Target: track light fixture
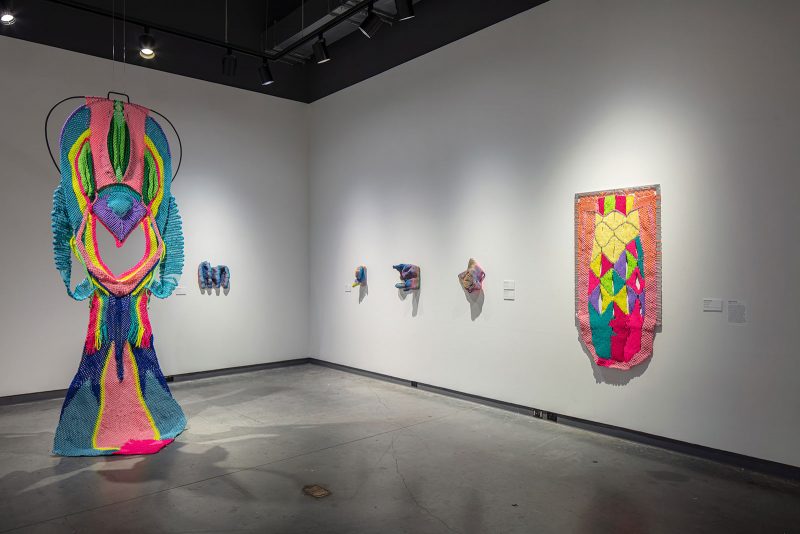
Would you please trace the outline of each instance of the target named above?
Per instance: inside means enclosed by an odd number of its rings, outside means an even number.
[[[267,59],[264,59],[262,65],[259,67],[258,72],[261,87],[262,86],[266,86],[274,83],[274,79],[271,72]]]
[[[395,0],[396,9],[397,15],[397,19],[401,21],[407,20],[415,17],[413,6],[413,0]]]
[[[329,55],[324,37],[320,34],[317,41],[312,46],[314,56],[317,63],[320,64],[328,62],[331,59]]]
[[[222,60],[223,70],[223,74],[226,76],[232,77],[236,75],[237,65],[237,57],[233,53],[231,49],[229,48],[226,53]]]
[[[155,40],[149,32],[149,28],[146,27],[144,34],[141,35],[139,39],[140,46],[139,55],[144,59],[149,60],[155,58]]]
[[[367,15],[359,27],[360,31],[368,38],[372,38],[377,32],[383,24],[382,20],[375,14],[371,4],[367,11]]]
[[[330,61],[324,34],[358,16],[367,9],[367,15],[361,26],[361,31],[368,37],[372,37],[381,25],[385,23],[391,24],[396,21],[407,20],[414,17],[413,0],[395,0],[396,13],[393,15],[382,10],[375,11],[372,6],[376,0],[343,3],[341,9],[326,22],[277,50],[258,50],[231,44],[228,40],[228,2],[225,0],[224,40],[199,35],[156,23],[151,23],[141,20],[128,20],[128,23],[144,27],[144,33],[140,35],[139,54],[144,59],[153,59],[156,54],[156,43],[149,30],[150,26],[160,34],[170,35],[216,47],[226,49],[226,53],[222,58],[223,73],[227,76],[235,76],[237,68],[237,57],[233,54],[233,50],[250,57],[261,58],[262,64],[258,70],[259,78],[262,85],[270,84],[271,76],[268,61],[280,61],[302,48],[306,50],[309,43],[316,38],[312,45],[314,59],[320,64]],[[86,5],[76,2],[58,2],[73,9],[116,20],[115,12],[91,5]],[[9,26],[15,23],[17,19],[9,6],[9,0],[0,0],[0,26]]]
[[[3,25],[8,26],[12,25],[16,22],[16,18],[11,11],[3,7],[0,7],[0,23]]]

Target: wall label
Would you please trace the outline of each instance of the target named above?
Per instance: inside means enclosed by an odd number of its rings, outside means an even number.
[[[746,301],[740,300],[727,300],[727,306],[728,310],[727,319],[729,324],[747,324],[747,305]]]
[[[511,301],[516,300],[515,293],[515,280],[503,280],[503,296],[504,300],[508,300]]]

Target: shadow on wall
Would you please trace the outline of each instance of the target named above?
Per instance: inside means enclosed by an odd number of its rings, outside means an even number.
[[[420,289],[410,291],[406,291],[402,289],[398,289],[398,296],[401,301],[405,301],[411,292],[412,298],[412,316],[415,317],[418,315],[419,307],[420,293]]]
[[[200,290],[201,294],[205,294],[210,295],[214,294],[218,296],[222,293],[227,296],[230,291],[230,285],[222,289],[218,286],[214,288],[201,288]]]
[[[464,295],[470,306],[471,316],[471,320],[474,321],[481,315],[485,299],[485,296],[483,290],[470,293],[465,289],[462,288]]]

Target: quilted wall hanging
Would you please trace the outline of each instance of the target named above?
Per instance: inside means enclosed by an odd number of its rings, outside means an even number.
[[[660,187],[656,185],[609,191],[577,194],[575,198],[576,286],[576,311],[581,337],[597,365],[626,370],[646,360],[652,354],[655,329],[661,322]]]
[[[168,140],[148,108],[103,98],[86,97],[85,103],[71,114],[64,125],[60,139],[60,182],[55,191],[52,224],[55,262],[71,298],[89,302],[89,324],[79,368],[66,394],[54,440],[54,454],[69,456],[154,453],[167,445],[185,428],[185,416],[171,394],[156,357],[148,311],[149,297],[167,298],[176,287],[184,264],[183,236],[178,207],[171,193],[172,169]],[[145,252],[140,261],[122,274],[114,274],[103,261],[95,233],[107,230],[113,235],[119,248],[133,232],[144,232]],[[71,286],[71,251],[81,261],[88,275],[73,290]]]

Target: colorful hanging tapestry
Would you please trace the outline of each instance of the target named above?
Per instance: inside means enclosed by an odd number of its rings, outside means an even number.
[[[183,236],[177,204],[170,191],[172,173],[169,145],[161,128],[144,107],[101,98],[86,97],[86,103],[73,112],[63,127],[60,146],[61,180],[54,194],[52,225],[55,262],[71,298],[89,301],[89,324],[79,368],[66,394],[54,440],[54,454],[66,456],[155,453],[171,442],[185,427],[185,416],[171,394],[156,357],[148,311],[150,295],[166,299],[175,289],[184,264]],[[120,248],[133,231],[143,231],[146,251],[140,261],[122,274],[114,274],[103,261],[95,233],[108,229]],[[73,290],[71,286],[71,251],[84,266],[88,275]]]
[[[575,198],[576,262],[576,313],[582,339],[597,365],[626,370],[646,360],[652,353],[655,328],[661,323],[660,187],[656,185],[636,188],[590,193],[577,194]]]

